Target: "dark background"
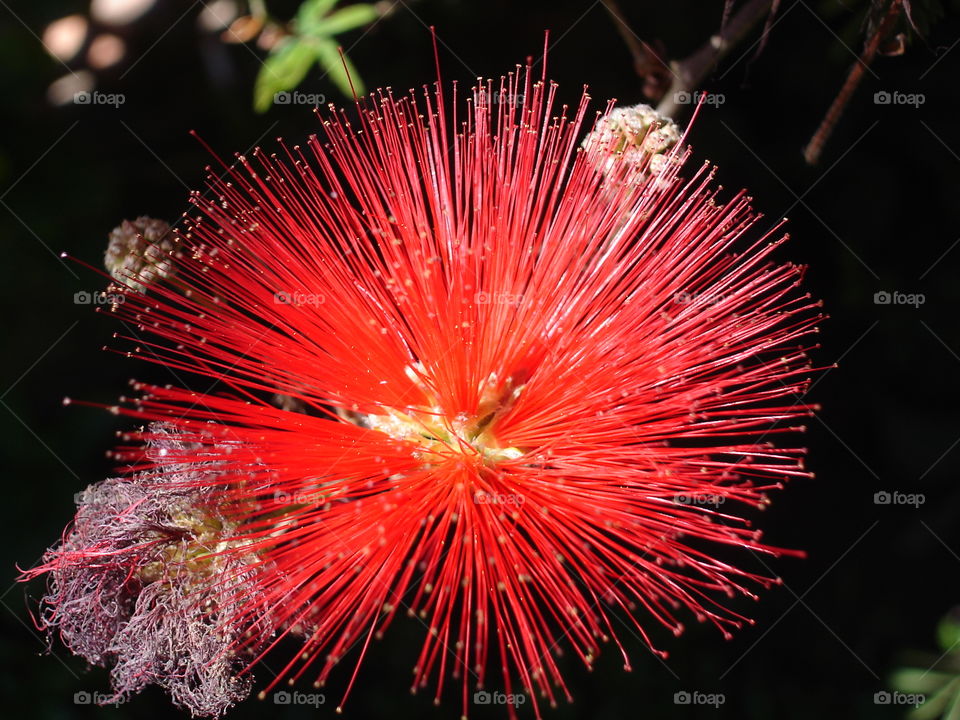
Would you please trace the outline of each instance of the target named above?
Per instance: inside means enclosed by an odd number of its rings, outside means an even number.
[[[662,664],[622,625],[635,671],[626,675],[612,646],[589,675],[572,657],[562,661],[576,703],[543,712],[553,718],[705,717],[726,718],[902,717],[905,709],[875,705],[873,698],[910,649],[935,652],[934,626],[960,599],[960,467],[958,399],[960,270],[958,85],[960,20],[949,13],[909,46],[905,56],[878,58],[836,129],[818,168],[805,165],[801,153],[863,44],[863,3],[784,1],[765,50],[754,59],[756,31],[702,86],[726,99],[720,107],[705,107],[691,135],[696,157],[717,162],[726,188],[748,187],[770,221],[787,214],[792,239],[778,257],[809,264],[808,286],[828,311],[815,363],[840,367],[820,375],[810,397],[824,408],[805,436],[816,480],[794,482],[760,519],[771,544],[808,550],[807,560],[783,559],[770,564],[785,584],[735,607],[757,621],[726,643],[712,629],[695,626],[678,640],[654,628],[654,638],[671,656]],[[87,9],[84,2],[17,3],[0,5],[0,255],[4,314],[0,414],[4,491],[0,514],[1,713],[8,717],[165,717],[178,714],[159,690],[151,689],[119,709],[75,705],[74,692],[107,690],[107,678],[55,645],[51,658],[28,620],[26,593],[35,598],[41,587],[14,585],[15,563],[30,567],[73,515],[73,493],[113,472],[104,454],[126,422],[100,410],[61,406],[65,395],[108,404],[125,391],[127,378],[159,371],[100,349],[116,328],[110,319],[72,301],[75,292],[103,287],[96,274],[57,257],[61,249],[99,266],[110,228],[141,213],[174,221],[186,207],[187,189],[201,187],[209,156],[186,132],[195,128],[221,155],[272,142],[278,134],[297,142],[318,127],[304,107],[276,107],[263,116],[252,113],[250,94],[259,63],[249,48],[225,45],[196,29],[197,6],[166,0],[123,34],[131,47],[128,61],[99,76],[98,91],[125,93],[124,106],[50,106],[46,86],[67,71],[45,53],[37,36],[52,19]],[[438,28],[444,77],[469,83],[478,75],[498,75],[542,49],[543,29],[551,29],[550,75],[573,102],[585,82],[599,105],[610,96],[629,103],[644,100],[629,54],[602,3],[425,0],[397,6],[373,31],[342,36],[367,86],[414,87],[435,78],[427,24]],[[368,656],[345,714],[353,718],[460,717],[456,697],[434,709],[429,692],[413,697],[406,691],[423,629],[414,621],[400,621]],[[624,13],[639,36],[662,39],[672,57],[684,57],[719,27],[721,1],[624,2]],[[232,710],[231,717],[332,715],[351,665],[344,662],[318,711],[249,701]],[[674,705],[675,691],[723,692],[727,701],[720,709]],[[876,105],[872,95],[882,90],[924,94],[920,108]],[[920,507],[875,505],[877,490],[924,494]],[[924,293],[921,307],[874,304],[874,292]],[[300,90],[343,100],[316,69]],[[505,717],[503,708],[480,708],[471,717]],[[272,11],[289,17],[297,3],[273,3]]]

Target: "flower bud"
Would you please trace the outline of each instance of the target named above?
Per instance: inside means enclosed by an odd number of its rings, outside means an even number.
[[[645,104],[616,108],[599,119],[594,128],[583,141],[582,146],[589,151],[608,153],[607,168],[612,167],[618,156],[645,174],[656,174],[664,167],[669,152],[680,140],[680,130],[672,120],[659,114],[651,107]]]
[[[142,216],[133,221],[125,220],[110,232],[108,249],[105,254],[104,265],[113,278],[137,291],[142,293],[152,284],[173,274],[173,267],[170,257],[175,245],[170,225],[162,220]]]

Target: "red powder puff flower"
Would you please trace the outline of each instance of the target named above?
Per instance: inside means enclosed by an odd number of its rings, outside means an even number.
[[[474,88],[465,110],[436,91],[397,97],[387,89],[358,104],[355,120],[333,109],[323,120],[324,139],[243,158],[191,199],[197,211],[143,263],[113,259],[123,282],[114,309],[138,355],[173,370],[207,377],[198,390],[134,383],[138,396],[116,410],[149,422],[117,451],[130,473],[83,497],[75,526],[32,575],[49,573],[51,589],[41,621],[92,662],[114,666],[115,690],[121,695],[157,681],[196,714],[217,714],[243,694],[246,670],[288,635],[303,647],[271,684],[304,676],[320,685],[355,646],[361,659],[399,612],[423,624],[426,638],[414,668],[414,690],[434,683],[438,703],[450,675],[466,715],[491,666],[499,666],[511,715],[518,704],[571,699],[556,661],[559,647],[573,651],[588,667],[610,639],[629,662],[610,619],[617,612],[648,642],[653,623],[681,633],[685,616],[715,624],[725,636],[746,620],[717,601],[775,582],[718,560],[710,549],[726,546],[777,555],[736,511],[766,504],[766,492],[791,477],[806,477],[800,448],[776,448],[769,440],[793,429],[812,409],[797,400],[807,387],[805,345],[819,318],[818,304],[798,290],[803,268],[773,261],[779,228],[760,235],[746,195],[720,202],[710,167],[679,176],[687,156],[674,126],[645,107],[607,111],[581,144],[589,97],[572,114],[555,108],[556,86],[532,79],[529,68]],[[163,270],[144,278],[135,269],[160,262]]]

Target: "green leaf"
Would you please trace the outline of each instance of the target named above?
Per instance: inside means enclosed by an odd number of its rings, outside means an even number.
[[[350,81],[358,97],[364,95],[366,91],[358,72],[345,54],[342,60],[337,46],[332,40],[316,38],[311,42],[316,53],[316,57],[333,83],[338,87],[345,96],[353,98]]]
[[[273,104],[276,93],[294,88],[302,81],[317,57],[311,44],[296,38],[287,38],[274,48],[261,69],[256,79],[254,90],[254,107],[257,112],[265,112]]]
[[[321,22],[324,18],[336,4],[339,0],[307,0],[299,6],[295,21],[298,27],[312,25]]]
[[[902,668],[893,673],[890,679],[891,686],[905,693],[918,693],[929,694],[935,691],[955,678],[953,674],[918,668]]]
[[[960,694],[960,689],[956,678],[931,695],[927,697],[924,703],[918,707],[910,711],[909,716],[912,720],[933,720],[941,716],[946,712],[950,712]]]
[[[364,26],[373,22],[379,17],[379,13],[373,5],[367,4],[355,4],[341,9],[325,18],[308,32],[311,34],[332,36]]]
[[[949,652],[960,649],[960,622],[951,614],[943,618],[938,625],[937,630],[937,638],[941,649],[945,652]]]
[[[953,700],[944,716],[944,720],[960,720],[960,691],[954,695]]]
[[[942,716],[955,701],[957,696],[957,690],[956,681],[948,684],[928,698],[924,704],[910,712],[910,717],[915,720],[931,720]]]

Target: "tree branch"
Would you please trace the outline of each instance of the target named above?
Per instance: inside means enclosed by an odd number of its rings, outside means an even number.
[[[833,101],[815,133],[804,150],[804,158],[808,164],[813,165],[819,161],[823,146],[829,138],[842,113],[861,81],[866,70],[873,61],[882,41],[891,31],[900,13],[902,0],[893,0],[876,31],[869,40],[863,52],[851,68],[841,90]]]
[[[604,0],[603,5],[615,21],[615,27],[632,55],[634,68],[638,76],[644,80],[643,92],[646,97],[655,100],[662,97],[670,81],[671,71],[669,64],[662,56],[662,48],[655,48],[637,36],[631,29],[616,0]]]
[[[658,113],[675,119],[687,106],[678,104],[677,99],[683,93],[692,93],[697,90],[704,77],[736,46],[769,11],[773,0],[750,0],[736,11],[720,32],[712,35],[706,43],[691,55],[681,61],[672,61],[670,65],[673,81],[657,107]]]

